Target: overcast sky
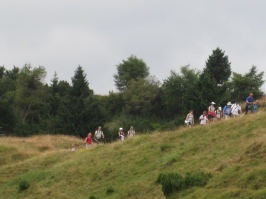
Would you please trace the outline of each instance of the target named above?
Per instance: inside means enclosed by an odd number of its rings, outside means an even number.
[[[66,80],[70,82],[76,68],[81,65],[87,74],[87,78],[90,84],[90,88],[97,94],[107,94],[111,90],[116,91],[113,75],[116,71],[116,66],[133,54],[147,63],[150,70],[151,75],[155,75],[161,82],[170,75],[170,70],[179,71],[180,66],[189,64],[192,68],[203,69],[206,61],[213,50],[219,47],[228,55],[232,70],[242,74],[247,73],[253,64],[261,71],[265,71],[266,55],[266,0],[260,0],[170,0],[41,0],[0,0],[0,40],[0,64],[10,69],[14,66],[22,67],[26,63],[30,63],[33,67],[44,66],[47,71],[47,82],[49,82],[56,70],[60,80]],[[265,83],[262,90],[266,91]]]

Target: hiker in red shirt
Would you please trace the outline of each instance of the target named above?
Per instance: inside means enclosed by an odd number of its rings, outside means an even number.
[[[91,148],[92,144],[92,135],[90,132],[86,138],[85,137],[86,148]]]

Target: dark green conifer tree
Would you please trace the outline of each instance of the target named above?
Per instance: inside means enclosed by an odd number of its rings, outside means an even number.
[[[231,74],[231,64],[228,59],[224,52],[219,48],[213,50],[213,53],[211,54],[206,62],[206,66],[200,76],[198,84],[196,88],[195,100],[197,100],[197,110],[196,114],[201,114],[203,110],[207,110],[211,102],[214,101],[216,104],[216,106],[223,106],[229,99],[225,98],[228,87],[226,83],[229,79]]]

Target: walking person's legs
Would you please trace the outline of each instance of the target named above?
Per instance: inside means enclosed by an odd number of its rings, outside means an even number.
[[[246,104],[245,114],[247,114],[249,109],[248,105]]]

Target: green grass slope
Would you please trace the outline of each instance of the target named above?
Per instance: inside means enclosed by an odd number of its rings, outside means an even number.
[[[209,126],[198,126],[191,128],[182,128],[173,132],[165,132],[142,135],[120,142],[103,145],[95,145],[92,149],[86,150],[83,145],[83,141],[79,139],[65,136],[38,136],[31,138],[0,138],[0,198],[7,199],[25,198],[29,199],[38,198],[66,198],[91,199],[95,198],[126,199],[141,199],[166,198],[163,194],[161,185],[155,182],[160,173],[176,172],[183,176],[187,173],[209,172],[213,175],[205,187],[195,187],[170,194],[167,198],[185,198],[189,199],[196,198],[224,199],[233,198],[266,198],[266,112],[262,111],[255,114],[249,115],[239,118],[218,122]],[[72,152],[68,150],[72,142],[78,146],[78,151]]]

